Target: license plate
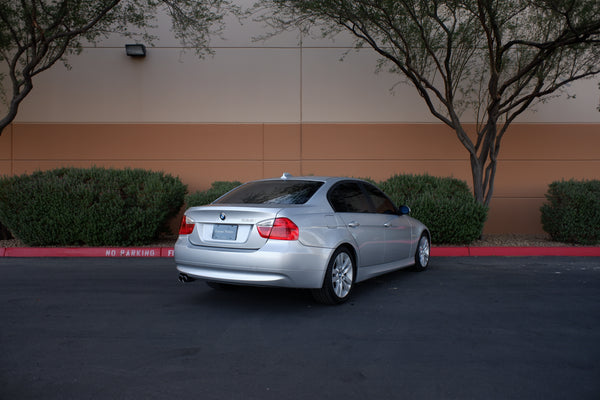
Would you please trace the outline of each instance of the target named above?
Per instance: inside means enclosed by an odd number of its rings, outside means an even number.
[[[236,240],[237,236],[238,227],[237,225],[233,225],[217,224],[219,225],[214,225],[212,235],[212,240],[228,240],[232,241]]]

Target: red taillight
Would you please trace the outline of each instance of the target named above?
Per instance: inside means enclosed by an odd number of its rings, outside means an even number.
[[[181,235],[188,235],[192,233],[195,225],[192,220],[187,217],[184,215],[182,219],[179,231],[180,236]]]
[[[262,238],[281,240],[297,240],[299,236],[299,230],[296,224],[287,218],[277,218],[274,220],[269,220],[258,223],[257,226],[258,232]]]

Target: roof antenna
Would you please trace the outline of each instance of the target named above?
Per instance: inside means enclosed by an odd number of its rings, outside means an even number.
[[[287,179],[293,177],[293,175],[287,172],[284,172],[281,177],[280,179],[286,180]]]

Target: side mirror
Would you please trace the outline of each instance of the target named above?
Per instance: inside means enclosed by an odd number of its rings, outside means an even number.
[[[411,211],[409,206],[403,205],[399,207],[399,215],[409,215]]]

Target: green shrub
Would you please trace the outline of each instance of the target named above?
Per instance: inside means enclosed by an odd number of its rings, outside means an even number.
[[[0,240],[9,240],[13,238],[13,237],[10,231],[0,222]]]
[[[65,168],[0,179],[0,219],[14,235],[29,245],[66,245],[121,246],[142,245],[150,243],[165,229],[167,221],[177,214],[183,203],[187,189],[179,179],[162,173],[135,169],[114,170],[94,167],[89,169]]]
[[[600,243],[600,180],[582,181],[571,180],[551,183],[546,194],[547,203],[541,206],[541,220],[543,228],[555,241],[587,245],[594,245]]]
[[[396,175],[385,181],[379,183],[379,187],[398,205],[407,205],[411,207],[411,215],[428,226],[432,235],[432,242],[438,244],[468,244],[480,237],[487,217],[487,207],[477,202],[472,195],[466,182],[453,178],[443,178],[426,175],[410,175]]]
[[[211,187],[208,190],[195,192],[190,194],[186,196],[185,200],[187,207],[206,205],[211,203],[215,200],[236,187],[243,183],[236,181],[217,181],[212,183]]]

